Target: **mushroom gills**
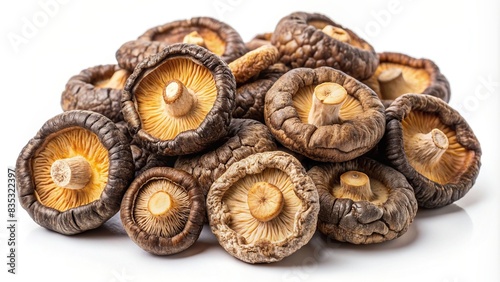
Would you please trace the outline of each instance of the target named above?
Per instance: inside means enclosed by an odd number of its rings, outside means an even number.
[[[421,93],[429,86],[429,74],[424,70],[391,63],[382,63],[378,68],[376,74],[375,74],[380,87],[380,94],[382,99],[387,100],[393,100],[402,95],[408,93]]]
[[[322,32],[331,37],[342,42],[349,43],[351,42],[351,38],[347,31],[341,28],[333,26],[334,25],[326,25],[326,26],[322,28]]]
[[[102,80],[95,83],[95,88],[100,88],[123,89],[128,78],[130,74],[130,72],[124,69],[121,69],[115,72],[114,72],[112,76],[108,79]]]
[[[337,198],[347,198],[356,201],[368,201],[377,204],[383,204],[388,199],[389,189],[381,182],[375,179],[371,178],[366,174],[360,171],[350,170],[352,171],[347,171],[340,175],[338,182],[332,185],[331,192],[332,195]]]
[[[203,38],[197,31],[192,31],[192,32],[183,37],[183,43],[193,44],[206,48],[205,40]]]
[[[281,241],[294,232],[294,219],[297,212],[299,212],[302,206],[301,200],[295,194],[293,184],[286,173],[280,170],[272,168],[268,168],[257,174],[250,174],[239,180],[227,191],[222,200],[228,215],[231,219],[228,224],[231,229],[245,238],[248,243],[254,243],[260,241],[265,241],[274,242]],[[267,204],[262,204],[262,195],[265,195]]]

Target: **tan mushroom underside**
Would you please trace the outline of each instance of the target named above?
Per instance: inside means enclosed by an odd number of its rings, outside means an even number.
[[[391,86],[389,81],[386,86],[387,87],[383,87],[382,82],[378,81],[379,86],[382,93],[377,93],[381,95],[380,99],[389,99],[393,100],[397,96],[408,93],[422,93],[430,84],[430,76],[428,72],[424,69],[416,68],[399,64],[382,62],[377,68],[373,76],[373,77],[378,79],[382,74],[396,70],[400,70],[402,74],[402,79],[404,79],[404,82],[400,82],[402,81],[397,79],[392,80],[394,88]],[[384,94],[383,88],[390,89],[390,93]],[[397,88],[403,86],[404,86],[402,90],[398,91]]]
[[[44,205],[60,211],[65,211],[69,209],[88,204],[99,199],[107,183],[108,179],[109,159],[108,152],[95,134],[83,128],[75,127],[50,135],[45,142],[45,143],[32,159],[33,178],[35,182],[35,194],[39,202]],[[81,158],[87,161],[91,170],[88,181],[84,186],[77,189],[72,189],[61,187],[54,180],[51,175],[52,166],[56,161],[72,159],[76,157]]]
[[[165,34],[160,33],[155,36],[153,40],[160,41],[164,41],[170,44],[179,43],[184,41],[185,36],[193,32],[197,32],[203,39],[203,41],[207,49],[219,56],[221,56],[224,54],[226,47],[226,43],[218,34],[218,33],[210,29],[202,27],[192,27],[183,30],[179,32],[174,33],[175,29],[173,30],[167,30]]]
[[[380,206],[387,201],[390,191],[383,183],[376,179],[368,177],[366,174],[356,171],[348,171],[340,175],[339,181],[330,187],[330,193],[336,198],[347,198],[356,201],[368,201]]]
[[[292,99],[293,105],[297,112],[300,119],[303,123],[308,123],[310,111],[313,104],[313,96],[314,90],[317,85],[311,85],[300,88],[294,95]],[[341,121],[350,120],[355,118],[364,112],[359,101],[351,95],[347,95],[340,109],[339,113],[339,117]]]
[[[287,238],[294,232],[294,220],[296,213],[300,211],[302,204],[300,200],[295,194],[293,185],[288,175],[283,171],[276,169],[266,169],[258,174],[254,174],[248,175],[238,181],[227,191],[222,200],[228,215],[230,218],[228,226],[237,233],[244,237],[248,243],[255,243],[261,239],[265,239],[271,242],[278,242]],[[266,222],[260,221],[253,216],[248,206],[248,193],[255,183],[266,182],[271,184],[278,188],[283,196],[284,202],[280,213],[272,219]]]
[[[181,232],[185,227],[190,211],[190,206],[189,197],[186,191],[181,187],[173,183],[167,179],[153,179],[144,184],[136,197],[132,215],[138,226],[148,234],[164,237],[173,237]]]
[[[206,67],[202,66],[187,58],[174,58],[166,61],[149,73],[141,80],[136,88],[134,93],[137,104],[137,110],[142,122],[142,128],[152,136],[161,140],[169,140],[174,138],[180,133],[184,131],[196,129],[202,122],[213,106],[217,96],[217,90],[214,78],[210,71]],[[163,94],[166,86],[174,79],[179,81],[192,93],[196,96],[196,105],[185,115],[178,117],[172,116],[171,111],[168,110]]]
[[[410,165],[418,172],[429,179],[438,183],[443,184],[451,183],[457,181],[461,175],[468,167],[474,156],[474,152],[466,149],[457,141],[456,134],[454,130],[442,123],[437,115],[418,111],[413,111],[402,121],[404,149],[409,161]],[[448,144],[447,148],[444,152],[440,152],[441,155],[434,165],[427,161],[422,161],[422,153],[415,154],[415,146],[413,141],[416,136],[429,133],[434,129],[438,129],[448,137]]]
[[[363,47],[361,43],[357,40],[348,34],[350,33],[339,27],[331,26],[331,23],[329,23],[319,20],[312,20],[308,22],[308,24],[313,26],[316,28],[321,30],[327,35],[338,40],[340,39],[338,38],[333,37],[328,33],[330,32],[324,32],[330,28],[330,27],[334,27],[334,29],[341,31],[348,36],[349,36],[349,40],[347,41],[343,40],[339,40],[357,48],[363,49]]]

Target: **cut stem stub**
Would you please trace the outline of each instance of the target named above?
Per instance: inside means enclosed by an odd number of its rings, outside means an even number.
[[[53,181],[57,186],[69,189],[81,189],[85,187],[91,179],[92,173],[91,167],[88,161],[84,157],[80,156],[76,156],[70,158],[55,160],[51,166],[51,177]]]
[[[256,182],[249,190],[247,196],[247,202],[251,215],[259,221],[264,222],[270,221],[280,214],[283,208],[284,204],[284,198],[282,193],[279,188],[274,185],[267,182]]]
[[[159,216],[166,214],[172,207],[173,205],[172,197],[167,193],[163,191],[159,191],[154,194],[151,197],[148,202],[148,210],[150,211],[152,215]]]
[[[368,176],[364,173],[357,171],[347,171],[340,176],[340,188],[338,192],[338,195],[343,198],[348,198],[354,201],[372,201],[375,197],[370,185],[370,180]]]
[[[390,68],[381,72],[377,79],[380,85],[380,89],[383,99],[390,100],[394,100],[403,94],[409,93],[413,92],[412,88],[404,78],[402,69],[397,68]]]
[[[448,149],[449,143],[448,137],[440,130],[434,127],[430,132],[426,134],[422,133],[415,134],[409,143],[410,152],[408,152],[408,157],[412,160],[422,164],[425,164],[429,166],[433,166],[438,163],[441,157],[446,151]]]
[[[195,107],[197,100],[195,94],[188,90],[182,82],[176,79],[174,79],[168,82],[164,90],[163,97],[166,104],[166,109],[169,114],[174,117],[179,117],[183,116],[187,114]]]
[[[192,32],[186,35],[183,39],[183,43],[193,44],[206,48],[206,45],[203,37],[196,31],[192,31]]]
[[[308,117],[308,123],[317,126],[330,125],[340,123],[340,110],[348,95],[346,89],[338,83],[326,82],[316,86],[314,90],[311,108]]]
[[[326,25],[322,30],[322,32],[331,37],[342,42],[349,43],[351,42],[351,38],[347,31],[341,28],[333,26],[334,25]]]

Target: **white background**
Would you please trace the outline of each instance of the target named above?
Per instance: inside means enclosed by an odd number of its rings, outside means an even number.
[[[0,268],[1,281],[90,281],[121,282],[216,278],[223,281],[247,280],[260,281],[325,281],[425,281],[448,282],[479,281],[500,281],[498,160],[499,98],[500,88],[499,65],[499,3],[495,0],[463,1],[405,0],[355,1],[258,1],[236,0],[176,1],[130,0],[126,1],[26,0],[22,1],[2,1],[0,5],[1,87],[1,171],[0,220]],[[307,246],[280,262],[268,265],[250,265],[233,258],[221,248],[207,226],[194,246],[181,254],[165,257],[152,256],[134,244],[123,231],[119,218],[115,217],[99,229],[75,236],[64,236],[44,229],[35,224],[22,208],[18,206],[17,259],[17,275],[7,274],[7,229],[6,172],[8,166],[14,166],[17,156],[22,148],[47,119],[61,112],[60,96],[67,80],[85,68],[101,64],[115,63],[114,53],[124,42],[134,39],[150,27],[195,16],[210,16],[226,22],[238,30],[245,41],[259,33],[272,31],[280,18],[298,10],[323,13],[339,23],[357,32],[378,51],[402,52],[412,56],[432,59],[450,81],[452,92],[451,104],[466,118],[481,142],[483,152],[481,172],[474,187],[464,198],[449,206],[436,210],[420,210],[413,224],[405,235],[391,242],[376,245],[358,246],[329,242],[317,235]],[[57,3],[47,10],[42,3]]]

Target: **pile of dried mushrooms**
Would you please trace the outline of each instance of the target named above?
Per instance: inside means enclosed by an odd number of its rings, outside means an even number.
[[[248,43],[228,24],[209,17],[200,17],[170,22],[149,29],[115,50],[116,64],[87,67],[69,79],[61,96],[62,113],[49,119],[21,151],[16,163],[19,199],[22,206],[39,225],[65,235],[77,234],[100,226],[118,212],[126,233],[143,250],[158,255],[169,255],[181,252],[195,244],[204,226],[211,230],[222,247],[232,256],[247,263],[267,263],[279,261],[306,245],[316,232],[341,242],[369,244],[393,240],[405,234],[420,208],[439,208],[459,200],[472,188],[480,170],[481,147],[474,133],[460,113],[448,105],[451,95],[449,82],[433,61],[393,52],[376,52],[374,47],[351,30],[318,13],[296,12],[281,18],[272,32],[260,32]]]

